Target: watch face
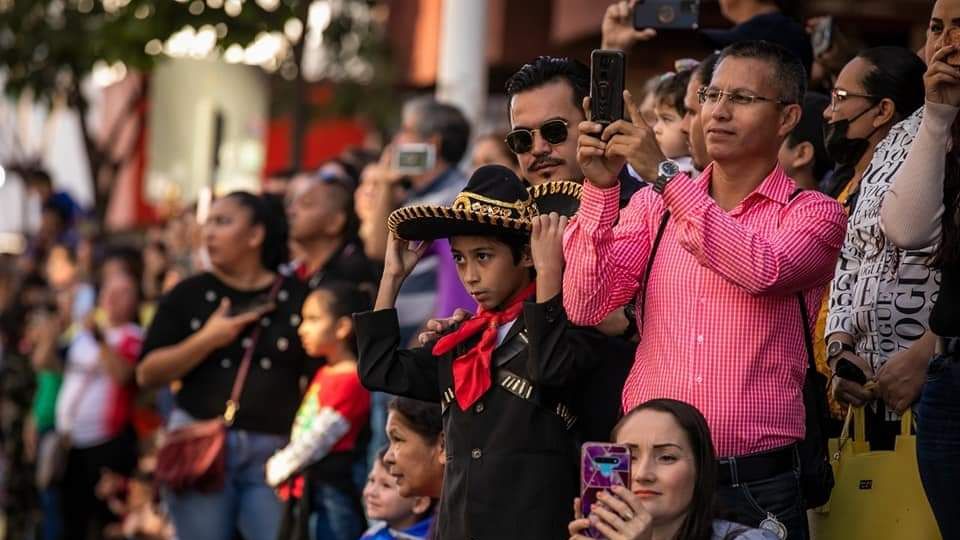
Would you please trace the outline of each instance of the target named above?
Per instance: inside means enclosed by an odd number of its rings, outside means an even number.
[[[659,171],[661,176],[672,177],[679,173],[679,167],[677,163],[672,161],[665,161],[660,164]]]

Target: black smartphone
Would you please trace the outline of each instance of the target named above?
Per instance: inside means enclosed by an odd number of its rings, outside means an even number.
[[[835,370],[837,376],[856,383],[862,386],[867,383],[867,377],[864,371],[849,360],[845,358],[840,358],[837,362]]]
[[[591,121],[603,124],[608,124],[620,119],[624,118],[624,107],[623,94],[625,82],[625,56],[622,51],[597,49],[591,53],[591,88],[590,92],[591,112]]]
[[[250,312],[257,311],[271,311],[275,304],[267,294],[261,294],[249,300],[232,302],[228,311],[228,316],[236,316]]]
[[[634,28],[639,30],[647,28],[662,29],[697,29],[699,25],[700,0],[639,0],[634,7],[633,18]]]

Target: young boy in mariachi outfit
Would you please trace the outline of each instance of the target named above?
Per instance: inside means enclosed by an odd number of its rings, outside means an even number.
[[[513,172],[499,165],[478,168],[452,206],[414,206],[395,211],[387,221],[391,232],[375,311],[355,315],[361,382],[370,389],[442,404],[445,451],[445,473],[437,527],[438,539],[501,540],[505,539],[550,540],[568,537],[566,529],[578,489],[577,459],[578,441],[572,428],[575,419],[567,404],[571,401],[579,377],[601,361],[594,352],[603,338],[596,331],[570,326],[561,302],[562,236],[567,219],[540,207]],[[395,302],[397,291],[426,249],[429,240],[449,238],[458,273],[466,289],[478,302],[477,315],[423,348],[401,349]],[[578,185],[567,182],[535,190],[540,199],[563,208],[579,195]]]

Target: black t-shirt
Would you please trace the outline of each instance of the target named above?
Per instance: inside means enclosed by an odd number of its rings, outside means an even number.
[[[182,385],[175,397],[177,406],[198,419],[210,419],[222,415],[254,324],[262,326],[260,336],[256,343],[249,373],[240,398],[240,405],[233,427],[256,432],[288,435],[296,411],[301,400],[301,379],[310,376],[308,358],[299,341],[297,330],[301,319],[300,310],[306,294],[306,287],[295,278],[285,276],[276,296],[276,309],[246,329],[237,340],[212,353],[181,379]],[[177,344],[199,330],[225,297],[234,305],[240,305],[269,292],[271,287],[252,291],[242,291],[231,288],[208,272],[184,280],[161,299],[144,343],[141,359],[155,349]]]

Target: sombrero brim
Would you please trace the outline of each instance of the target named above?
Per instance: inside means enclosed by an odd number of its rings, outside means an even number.
[[[480,236],[496,234],[515,234],[519,236],[529,235],[531,228],[530,221],[501,216],[494,216],[468,209],[456,209],[449,207],[434,205],[418,205],[398,209],[389,216],[387,224],[390,231],[405,240],[414,241],[432,240],[457,236]]]
[[[554,212],[562,216],[573,217],[579,209],[582,190],[582,184],[564,179],[563,181],[551,181],[527,188],[530,195],[533,199],[540,214],[546,214]]]

